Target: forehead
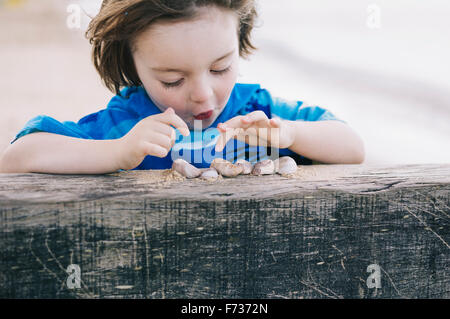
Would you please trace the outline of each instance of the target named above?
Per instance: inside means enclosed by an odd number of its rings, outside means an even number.
[[[173,21],[158,22],[153,25],[135,39],[135,44],[136,50],[133,55],[145,62],[150,67],[173,66],[181,66],[184,64],[190,64],[211,62],[227,53],[231,50],[236,48],[239,42],[238,35],[239,20],[237,14],[229,10],[222,9],[215,7],[204,7],[198,9],[196,17],[189,20],[173,22]]]

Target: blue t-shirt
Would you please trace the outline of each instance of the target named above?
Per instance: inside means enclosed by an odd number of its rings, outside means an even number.
[[[176,144],[165,158],[147,156],[135,170],[156,169],[167,169],[171,167],[174,160],[178,158],[183,158],[197,167],[202,168],[209,167],[213,159],[219,157],[234,162],[239,159],[245,159],[253,163],[269,158],[274,159],[280,156],[292,156],[298,164],[311,164],[312,161],[287,149],[279,149],[271,147],[253,146],[232,138],[221,152],[215,152],[215,146],[220,134],[217,125],[239,115],[244,115],[259,110],[264,112],[268,118],[279,118],[294,121],[312,121],[335,120],[345,122],[335,117],[329,110],[316,106],[306,106],[302,101],[287,101],[283,99],[273,97],[266,89],[262,89],[259,84],[243,84],[237,83],[234,88],[227,104],[215,122],[208,128],[201,130],[192,130],[189,136],[185,137],[176,129]],[[84,139],[108,140],[121,138],[129,132],[138,122],[147,117],[161,113],[142,87],[127,87],[120,91],[122,96],[118,95],[112,98],[105,109],[88,115],[80,119],[77,123],[70,121],[60,122],[48,116],[42,115],[37,116],[28,121],[23,129],[19,132],[11,143],[28,134],[36,132],[46,132]]]

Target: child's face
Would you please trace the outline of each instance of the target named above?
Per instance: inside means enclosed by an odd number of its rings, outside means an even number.
[[[159,109],[163,111],[170,107],[185,121],[190,129],[194,129],[194,116],[212,110],[212,116],[207,119],[202,119],[202,129],[209,127],[221,113],[227,102],[237,80],[239,59],[238,18],[234,13],[214,7],[199,8],[200,16],[193,20],[183,22],[157,23],[151,27],[135,39],[135,49],[133,56],[138,75],[149,96]]]

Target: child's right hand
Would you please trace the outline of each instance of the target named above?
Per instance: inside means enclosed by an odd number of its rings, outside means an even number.
[[[171,125],[180,130],[181,134],[185,136],[189,136],[190,132],[186,123],[176,114],[172,108],[168,108],[165,112],[145,118],[139,122],[124,136],[118,140],[119,144],[119,161],[120,169],[128,170],[136,168],[144,159],[148,155],[154,156],[162,158],[166,157],[173,146],[176,138],[175,130]]]

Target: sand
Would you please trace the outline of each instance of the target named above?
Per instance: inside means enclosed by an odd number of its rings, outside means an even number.
[[[138,184],[142,184],[151,185],[158,188],[164,188],[176,184],[182,183],[187,180],[200,183],[211,184],[220,183],[233,178],[224,177],[220,175],[218,178],[205,180],[200,178],[188,179],[172,169],[167,169],[165,170],[143,170],[125,171],[109,174],[115,176],[119,176],[123,178],[131,178]],[[252,178],[263,178],[267,176],[275,176],[286,179],[307,181],[328,180],[345,175],[350,166],[342,166],[342,169],[338,169],[334,166],[324,165],[299,165],[296,172],[292,174],[285,174],[281,175],[277,174],[256,176],[250,175],[239,175],[234,178],[244,179],[248,176]]]

